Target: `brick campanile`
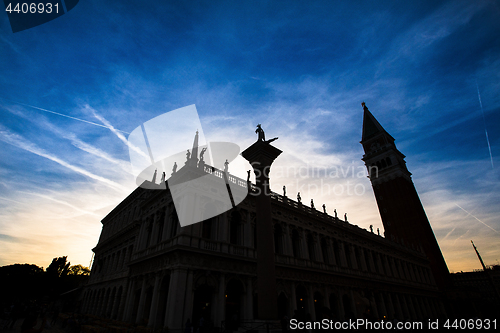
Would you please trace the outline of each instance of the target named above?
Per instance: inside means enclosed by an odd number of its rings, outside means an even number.
[[[428,257],[434,278],[439,289],[443,290],[450,286],[451,282],[447,266],[411,178],[411,174],[406,167],[405,156],[396,147],[394,143],[395,139],[389,134],[384,129],[371,113],[363,101],[362,105],[364,110],[362,137],[361,143],[365,153],[362,159],[367,167],[375,196],[385,231],[386,238],[420,250]]]

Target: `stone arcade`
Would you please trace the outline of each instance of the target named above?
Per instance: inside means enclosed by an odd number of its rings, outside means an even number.
[[[441,285],[446,284],[447,268],[405,165],[404,156],[397,150],[393,140],[364,105],[363,135],[364,159],[369,170],[378,167],[379,175],[370,175],[386,232],[387,238],[305,205],[286,196],[271,192],[270,230],[274,230],[274,253],[263,253],[274,258],[277,318],[296,315],[318,321],[324,318],[339,320],[365,317],[413,320],[446,316]],[[223,214],[189,226],[181,228],[168,185],[163,178],[160,186],[167,190],[150,190],[138,187],[102,220],[103,229],[98,244],[93,250],[95,254],[90,280],[83,294],[82,312],[156,328],[168,327],[171,332],[181,332],[188,319],[196,325],[202,322],[204,327],[228,325],[236,319],[242,324],[258,320],[257,241],[257,196],[251,194],[257,190],[256,185],[203,163],[188,163],[172,174],[172,178],[187,171],[222,178],[251,192],[244,201]],[[209,210],[218,202],[207,200],[204,209]],[[415,229],[419,238],[411,237]],[[199,150],[194,146],[193,155]]]

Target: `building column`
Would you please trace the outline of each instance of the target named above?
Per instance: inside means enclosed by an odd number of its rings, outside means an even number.
[[[226,302],[225,293],[225,275],[224,273],[220,273],[218,289],[217,290],[217,294],[215,295],[214,314],[214,326],[219,327],[220,327],[221,323],[221,322],[225,320],[225,306]]]
[[[191,316],[193,312],[194,292],[193,288],[194,276],[194,272],[193,270],[189,270],[187,275],[186,288],[185,287],[184,309],[182,323],[186,322],[188,318],[192,321],[194,319]]]
[[[132,310],[133,304],[133,297],[135,284],[135,280],[130,279],[128,283],[128,287],[126,292],[126,296],[125,307],[122,319],[122,321],[131,321],[131,318],[130,318]]]
[[[364,271],[368,271],[368,268],[366,264],[367,260],[366,262],[365,251],[361,248],[359,248],[359,251],[361,264],[358,263],[358,267],[361,266],[360,269],[362,269]]]
[[[325,259],[324,261],[323,255],[321,249],[321,243],[319,235],[320,234],[314,233],[313,240],[314,240],[314,244],[315,256],[317,262],[322,262],[326,264]]]
[[[388,300],[386,302],[387,318],[391,320],[394,319],[395,313],[395,311],[393,303],[391,297],[389,293],[384,292],[383,294],[384,298],[384,299]]]
[[[401,321],[403,320],[405,316],[404,317],[402,305],[397,294],[392,294],[393,302],[393,303],[395,306],[395,315],[398,320]]]
[[[159,274],[156,274],[154,284],[153,295],[150,312],[148,322],[148,327],[156,327],[157,323],[156,322],[158,307],[159,300],[159,296],[160,276]]]
[[[247,212],[245,221],[242,221],[243,225],[244,235],[243,241],[243,245],[246,247],[252,248],[253,241],[252,232],[252,226],[251,221],[250,212]]]
[[[328,256],[329,256],[329,264],[337,265],[335,255],[333,249],[333,243],[331,239],[329,238],[326,239],[326,240]]]
[[[285,255],[293,257],[293,252],[291,238],[290,229],[288,224],[285,224],[285,226],[283,230],[283,237],[284,255]]]
[[[143,275],[143,279],[141,289],[141,293],[139,301],[138,311],[136,316],[135,321],[136,324],[140,324],[143,318],[146,298],[146,283],[147,277]]]
[[[415,320],[417,319],[417,315],[414,307],[411,301],[410,295],[405,295],[406,303],[407,303],[410,314],[410,318],[413,320]]]
[[[297,303],[296,290],[296,286],[294,282],[292,280],[291,285],[291,316],[293,316],[293,315],[297,309]]]
[[[311,320],[314,321],[316,320],[315,306],[314,301],[314,295],[313,291],[312,286],[310,283],[307,288],[307,289],[309,296],[307,302],[309,308],[309,312],[311,316]]]
[[[244,318],[242,318],[246,320],[250,320],[254,319],[253,314],[253,291],[252,278],[247,276],[246,289],[245,309]]]
[[[370,292],[370,302],[373,306],[372,305],[373,316],[376,318],[380,318],[380,316],[378,310],[378,304],[375,299],[374,294],[373,292]]]
[[[170,278],[169,289],[167,301],[166,312],[164,326],[168,326],[170,330],[182,330],[183,326],[182,319],[183,321],[183,313],[185,298],[184,292],[186,287],[187,281],[187,269],[176,269],[171,272]]]
[[[308,257],[309,252],[308,251],[307,240],[305,236],[305,232],[302,228],[299,232],[300,243],[301,247],[301,253],[300,258],[307,259]]]
[[[164,226],[162,234],[162,241],[163,241],[167,240],[169,236],[169,232],[171,228],[171,225],[169,224],[170,220],[169,218],[170,216],[170,206],[168,203],[165,208],[165,215],[163,223],[164,223]]]
[[[157,243],[158,236],[157,236],[159,228],[159,223],[161,223],[160,218],[161,216],[159,212],[158,212],[154,214],[153,221],[152,231],[151,236],[150,245],[156,245]]]
[[[388,315],[386,307],[384,298],[381,292],[379,292],[378,295],[378,297],[380,301],[380,309],[379,314],[382,319],[385,315],[386,318]]]
[[[338,241],[339,249],[340,253],[341,265],[338,266],[347,267],[346,252],[345,254],[344,242],[340,241]]]

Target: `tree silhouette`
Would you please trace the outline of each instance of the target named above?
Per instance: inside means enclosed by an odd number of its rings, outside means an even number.
[[[90,275],[90,269],[80,264],[76,265],[74,265],[69,267],[68,275],[77,276],[86,276]]]
[[[46,271],[49,276],[54,277],[62,277],[68,275],[70,264],[70,262],[67,262],[67,256],[63,256],[63,257],[54,258],[51,263],[47,268]]]

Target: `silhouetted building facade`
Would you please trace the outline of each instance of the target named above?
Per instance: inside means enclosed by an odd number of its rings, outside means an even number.
[[[370,175],[386,232],[386,238],[333,216],[276,193],[271,193],[271,211],[274,234],[274,253],[258,253],[275,257],[278,317],[291,317],[295,314],[318,321],[324,318],[342,320],[350,318],[396,318],[403,320],[445,317],[442,295],[437,283],[442,281],[443,258],[405,166],[403,156],[395,147],[392,139],[365,108],[362,143],[366,153],[363,159],[369,168],[380,163],[378,179]],[[90,280],[84,295],[83,312],[157,328],[168,327],[170,331],[181,332],[188,319],[196,325],[220,327],[222,323],[257,320],[258,289],[256,267],[257,249],[255,185],[205,164],[187,163],[177,173],[181,171],[228,178],[231,183],[248,189],[250,194],[237,206],[222,214],[186,227],[180,226],[167,182],[161,181],[162,190],[136,189],[102,220],[103,228],[98,244],[94,249],[95,257]],[[218,205],[216,195],[204,198],[203,210],[209,210]],[[412,231],[420,237],[417,242]]]

